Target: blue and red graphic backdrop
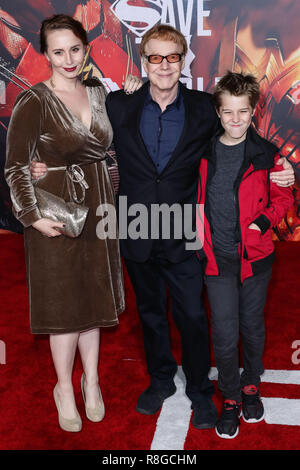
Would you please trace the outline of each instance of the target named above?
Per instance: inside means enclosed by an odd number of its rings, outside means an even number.
[[[259,80],[261,88],[261,98],[255,113],[255,126],[260,134],[277,145],[282,155],[286,156],[295,168],[297,179],[294,189],[295,204],[274,232],[274,239],[300,241],[300,153],[299,149],[300,81],[300,52],[298,20],[300,13],[300,3],[295,0],[74,0],[2,0],[0,10],[0,228],[21,232],[22,228],[12,215],[8,188],[3,176],[6,133],[14,101],[21,91],[47,78],[50,72],[46,60],[39,52],[39,29],[42,20],[56,13],[66,13],[81,21],[87,31],[91,47],[90,57],[84,72],[85,76],[93,75],[101,79],[109,91],[121,88],[126,74],[131,73],[144,78],[139,53],[139,44],[144,33],[157,23],[166,23],[176,27],[185,35],[189,48],[181,80],[188,87],[211,92],[217,80],[228,70],[240,71],[253,73]]]

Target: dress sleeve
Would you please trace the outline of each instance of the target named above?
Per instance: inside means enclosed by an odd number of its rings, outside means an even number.
[[[6,148],[5,178],[10,188],[10,193],[15,217],[26,227],[31,225],[42,217],[38,208],[30,173],[29,167],[30,163],[34,156],[41,132],[42,110],[42,106],[39,97],[32,90],[28,90],[19,94],[13,109],[9,125],[7,137]]]

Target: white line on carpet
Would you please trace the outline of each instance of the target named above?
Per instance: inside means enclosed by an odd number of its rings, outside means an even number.
[[[176,393],[165,401],[163,405],[157,421],[156,429],[150,450],[183,450],[185,441],[189,426],[192,411],[190,401],[185,394],[185,390],[186,380],[181,366],[179,366],[178,371],[174,378],[177,389]],[[300,400],[295,399],[275,398],[262,398],[265,408],[265,421],[269,424],[296,425],[300,426]],[[300,384],[300,371],[290,370],[269,370],[267,369],[261,377],[262,382],[289,384]],[[209,375],[211,380],[217,380],[218,376],[216,368],[211,368]]]
[[[293,384],[300,385],[300,370],[278,370],[266,369],[264,373],[261,376],[261,381],[264,382],[272,383]],[[212,367],[209,374],[209,378],[212,380],[217,380],[218,376],[217,369],[214,367]],[[239,370],[242,371],[242,369]]]
[[[269,424],[287,425],[296,426],[300,426],[300,399],[273,398],[269,397],[267,398],[262,398],[263,403],[265,408],[265,422]]]
[[[183,450],[186,436],[188,431],[191,414],[191,402],[185,394],[185,386],[186,382],[182,367],[178,367],[178,371],[174,379],[177,390],[175,394],[164,401],[164,403],[156,424],[156,429],[150,450]]]

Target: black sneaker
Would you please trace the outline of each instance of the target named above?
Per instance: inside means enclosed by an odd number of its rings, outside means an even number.
[[[220,417],[215,427],[216,433],[219,437],[227,439],[233,439],[238,435],[240,422],[239,418],[240,414],[240,405],[234,400],[225,400],[224,403],[222,412]]]
[[[264,409],[263,404],[260,397],[258,389],[255,385],[249,385],[242,388],[242,413],[244,421],[251,423],[255,423],[264,420]]]

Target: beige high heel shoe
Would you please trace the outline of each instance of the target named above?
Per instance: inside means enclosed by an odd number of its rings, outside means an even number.
[[[81,377],[81,386],[82,394],[85,406],[86,415],[89,420],[93,422],[99,422],[103,420],[105,413],[105,408],[100,388],[98,385],[99,393],[99,404],[94,408],[90,408],[86,406],[86,401],[84,389],[84,382],[85,374],[83,373]]]
[[[70,432],[77,432],[81,431],[82,427],[82,422],[79,414],[77,411],[77,415],[75,418],[69,419],[65,418],[61,413],[61,410],[60,403],[56,387],[58,386],[56,385],[53,391],[54,400],[57,408],[58,414],[58,418],[60,427],[65,431]]]

